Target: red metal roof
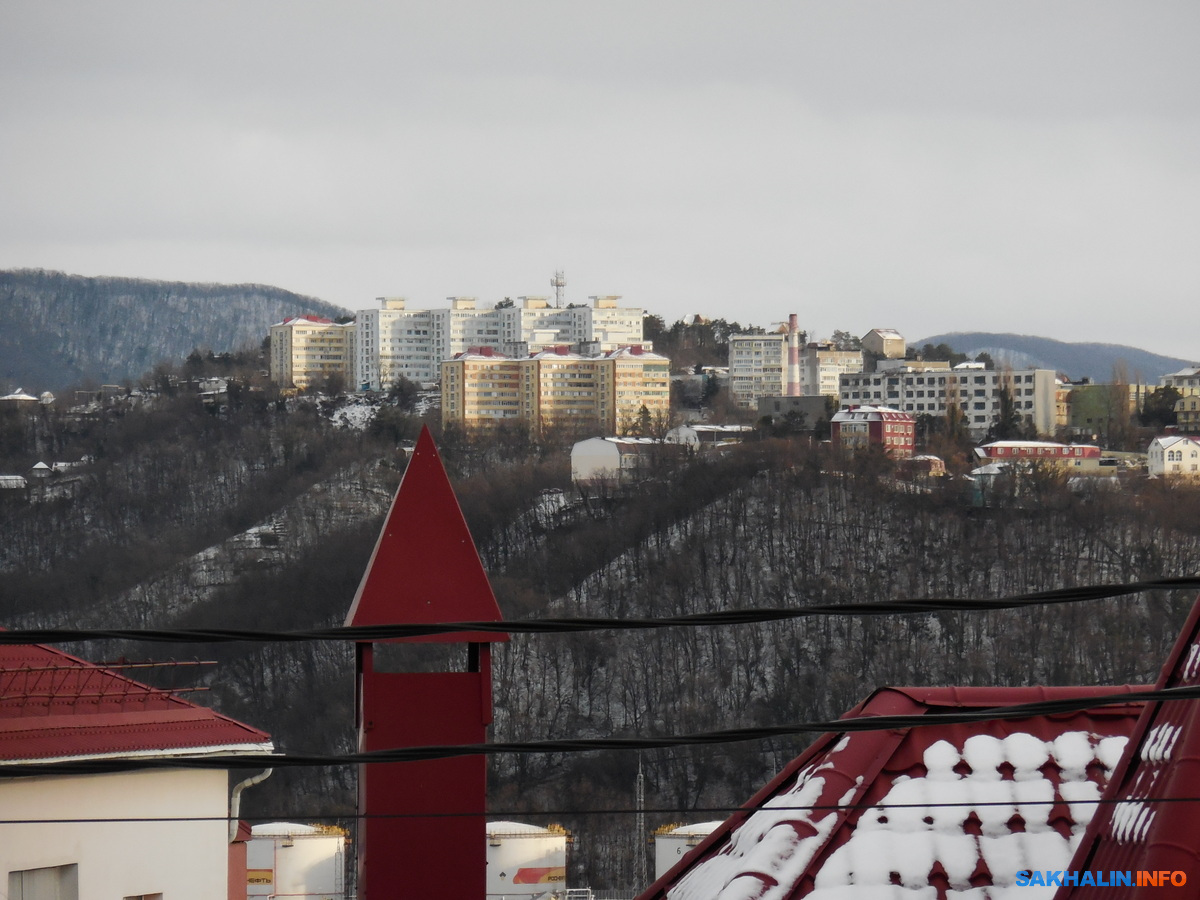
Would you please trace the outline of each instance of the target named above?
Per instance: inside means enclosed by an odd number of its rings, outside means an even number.
[[[1200,797],[1200,700],[1173,700],[1147,704],[1131,737],[1130,744],[1104,798],[1121,802],[1105,804],[1089,826],[1068,869],[1081,871],[1185,871],[1189,886],[1200,881],[1200,839],[1196,822],[1200,802],[1147,802],[1159,797],[1168,801]],[[1198,599],[1160,675],[1156,689],[1200,685],[1200,603]],[[1113,888],[1063,887],[1055,898],[1074,900],[1094,896],[1114,897],[1141,896],[1135,888],[1113,892]],[[1159,892],[1154,887],[1146,887],[1141,893]]]
[[[502,621],[502,617],[475,546],[428,429],[423,428],[345,623],[351,626]],[[412,642],[495,642],[509,639],[504,633],[472,632],[401,639]]]
[[[976,888],[1013,885],[1017,872],[1024,868],[1065,869],[1073,846],[1118,760],[1143,704],[1134,703],[1089,711],[967,724],[940,724],[904,730],[825,734],[641,897],[677,900],[811,897],[832,900],[856,897],[890,897],[905,889],[926,900],[988,896]],[[883,688],[844,716],[937,714],[941,711],[1009,706],[1045,700],[1119,693],[1132,687],[1035,687],[1027,688]]]
[[[0,760],[11,762],[76,757],[138,755],[222,749],[231,752],[241,749],[259,752],[271,749],[269,735],[216,712],[51,647],[40,645],[0,645]]]

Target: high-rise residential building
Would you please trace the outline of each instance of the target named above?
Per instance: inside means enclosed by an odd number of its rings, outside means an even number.
[[[784,395],[787,384],[789,333],[785,330],[777,333],[734,335],[729,338],[729,381],[730,391],[734,399],[740,406],[754,407],[760,397]]]
[[[670,408],[670,361],[665,357],[634,346],[611,351],[602,358],[609,365],[603,370],[605,377],[611,379],[612,416],[606,423],[607,430],[616,433],[626,433],[640,429],[647,415],[654,428],[665,427]]]
[[[800,396],[830,396],[835,398],[839,396],[840,384],[840,375],[861,372],[863,368],[863,352],[858,350],[843,350],[828,342],[816,342],[806,344],[799,354],[801,377]]]
[[[730,390],[739,405],[753,409],[761,398],[787,396],[838,396],[840,375],[849,372],[860,372],[863,368],[863,353],[858,350],[840,350],[831,342],[807,342],[803,333],[797,328],[797,315],[789,316],[789,323],[772,334],[735,335],[730,338],[729,363]]]
[[[488,348],[507,357],[523,357],[550,347],[569,345],[587,354],[607,353],[625,346],[642,345],[644,309],[617,306],[617,296],[593,296],[590,303],[562,308],[551,306],[548,297],[524,296],[491,308],[479,309],[475,297],[450,297],[447,307],[435,309],[410,309],[403,298],[379,298],[380,308],[361,311],[358,316],[358,341],[354,364],[354,383],[362,389],[387,390],[402,376],[413,381],[430,383],[439,381],[441,363],[471,348]]]
[[[665,422],[669,409],[669,359],[636,347],[617,350],[601,356],[583,356],[561,345],[521,358],[508,357],[489,347],[473,348],[442,363],[442,423],[483,430],[507,422],[523,421],[534,432],[557,427],[597,430],[610,434],[635,430],[647,415],[654,426]]]
[[[329,319],[312,315],[303,315],[289,318],[270,327],[270,376],[272,381],[284,387],[307,388],[319,379],[334,375],[347,379],[351,376],[355,329],[354,323],[338,324]]]
[[[1017,413],[1041,434],[1053,434],[1056,426],[1056,372],[1044,369],[994,371],[985,369],[979,363],[965,363],[955,367],[936,370],[901,368],[880,372],[841,375],[839,402],[842,408],[870,405],[884,405],[917,416],[924,415],[945,416],[948,406],[955,405],[959,408],[972,435],[978,437],[985,433],[1000,413],[1002,390],[1008,390]]]

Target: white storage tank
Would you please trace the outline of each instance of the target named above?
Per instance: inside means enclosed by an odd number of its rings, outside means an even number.
[[[568,835],[560,826],[541,827],[534,825],[509,821],[487,822],[487,900],[547,900],[556,892],[561,895],[565,891]]]
[[[345,856],[348,836],[346,831],[335,826],[314,826],[291,823],[270,823],[253,826],[251,839],[247,844],[247,899],[283,896],[315,900],[345,900]]]
[[[689,825],[667,826],[655,832],[654,836],[655,848],[655,880],[659,879],[691,850],[722,824],[720,820]]]

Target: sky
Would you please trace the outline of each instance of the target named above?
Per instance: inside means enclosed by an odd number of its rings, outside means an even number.
[[[567,301],[614,293],[671,321],[695,314],[770,327],[794,312],[813,338],[889,326],[912,340],[950,331],[1011,331],[1073,341],[1104,341],[1200,361],[1200,256],[1200,5],[1191,0],[881,0],[506,2],[362,2],[0,0],[0,268],[46,268],[78,274],[275,285],[359,311],[383,296],[405,296],[413,307],[443,307],[448,296],[476,296],[482,306],[505,297],[551,294],[554,271],[565,272]]]

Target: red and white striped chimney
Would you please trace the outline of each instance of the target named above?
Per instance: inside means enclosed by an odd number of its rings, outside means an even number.
[[[789,315],[788,330],[788,367],[787,396],[801,396],[800,374],[798,315],[793,313]]]

